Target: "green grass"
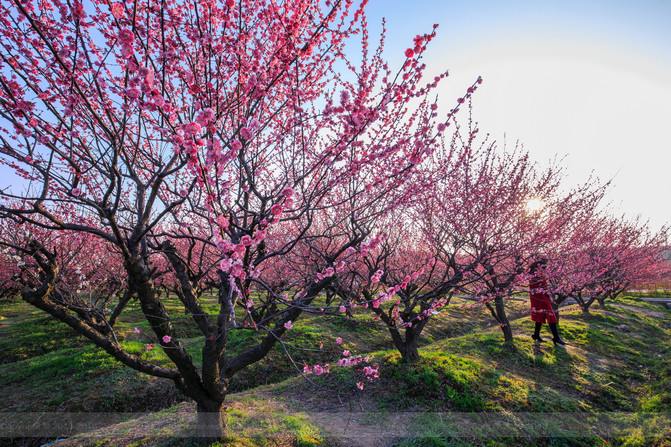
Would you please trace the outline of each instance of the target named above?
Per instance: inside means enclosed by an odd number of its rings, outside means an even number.
[[[208,444],[193,438],[192,426],[195,416],[195,405],[191,403],[182,403],[176,406],[92,432],[75,435],[67,441],[66,446],[109,447],[121,445],[127,446],[178,447],[186,446],[235,447],[260,447],[270,445],[314,446],[327,444],[320,429],[316,426],[304,415],[290,412],[282,405],[264,398],[249,396],[231,396],[228,400],[227,422],[229,430],[228,442]]]
[[[311,316],[298,320],[287,334],[284,346],[276,345],[267,358],[247,369],[232,380],[229,417],[236,437],[232,445],[338,445],[337,431],[310,417],[328,407],[371,414],[356,422],[363,427],[376,427],[381,418],[410,413],[405,423],[410,435],[388,441],[388,445],[535,445],[536,434],[551,432],[546,445],[664,445],[665,440],[650,438],[671,413],[671,313],[661,306],[626,297],[591,309],[589,316],[575,310],[561,313],[560,329],[569,346],[555,349],[551,343],[537,344],[530,339],[533,326],[526,315],[528,303],[516,298],[507,303],[515,340],[512,345],[504,344],[500,329],[492,324],[489,312],[457,298],[429,324],[422,338],[421,361],[410,366],[392,349],[388,332],[338,318]],[[148,378],[125,367],[93,347],[66,326],[52,320],[19,301],[0,304],[0,347],[2,351],[0,405],[4,411],[105,411],[153,410],[164,408],[180,399],[171,382]],[[370,363],[380,365],[381,378],[367,382],[360,370],[364,363],[353,368],[333,368],[330,375],[308,376],[316,387],[297,376],[297,368],[287,360],[286,351],[302,370],[302,364],[335,363],[345,348],[356,354],[373,353]],[[128,350],[160,364],[171,364],[161,349],[146,350],[148,328],[136,308],[119,325],[117,335]],[[629,424],[616,437],[578,436],[571,432],[594,416],[613,412],[631,416],[644,415],[646,419],[638,425]],[[168,300],[167,307],[177,315],[173,327],[186,340],[191,340],[190,351],[198,361],[202,344],[186,323],[188,317],[177,300]],[[545,419],[531,428],[518,414],[577,415],[566,430]],[[247,329],[231,332],[230,353],[241,352],[262,335]],[[172,434],[170,425],[147,441],[139,435],[124,445],[178,445],[174,439],[155,440]],[[502,420],[478,423],[443,418],[456,413],[474,418],[489,414],[502,416]],[[525,427],[525,436],[504,436],[505,429]],[[463,427],[469,427],[468,435],[456,436]],[[355,388],[358,381],[366,383],[363,392]],[[146,333],[134,334],[133,328],[139,327]],[[337,336],[343,337],[342,345],[334,343]],[[541,334],[549,341],[550,333]]]

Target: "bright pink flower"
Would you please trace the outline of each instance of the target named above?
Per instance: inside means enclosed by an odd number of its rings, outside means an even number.
[[[165,335],[162,337],[162,341],[167,344],[168,342],[169,344],[171,340],[171,336],[167,335]]]
[[[260,121],[256,118],[252,118],[249,122],[249,127],[254,130],[258,130],[261,126],[261,125]],[[250,79],[251,81],[251,78]]]
[[[205,126],[211,122],[214,116],[214,111],[210,108],[206,108],[201,111],[198,115],[196,119],[197,123],[204,127]]]
[[[72,12],[73,16],[81,20],[83,20],[87,15],[84,9],[84,6],[79,1],[75,1],[72,7]]]
[[[77,187],[78,188],[73,188],[71,192],[73,196],[77,197],[81,195],[82,193],[81,189]]]
[[[438,129],[438,131],[442,132],[446,129],[446,125],[443,123],[439,123],[437,127]]]
[[[146,345],[146,350],[149,351],[153,349],[153,345],[149,344]]]
[[[195,135],[199,134],[201,132],[202,126],[196,122],[191,122],[193,123],[186,124],[184,127],[184,132],[188,134]]]
[[[364,386],[364,383],[363,382],[359,382],[357,383],[357,387],[359,390],[363,390]]]
[[[110,9],[112,14],[115,18],[120,19],[125,17],[125,13],[124,8],[122,3],[118,2],[112,4]]]
[[[125,90],[125,96],[131,99],[137,99],[140,95],[141,93],[139,89],[135,88],[129,88]]]
[[[249,246],[252,245],[253,241],[251,237],[248,235],[244,235],[241,239],[241,244],[245,246]]]
[[[335,341],[336,341],[337,344],[342,344],[343,341],[341,337],[337,337]]]
[[[309,365],[305,364],[304,363],[303,374],[311,374],[312,372],[312,371]]]
[[[251,130],[247,127],[242,127],[240,130],[240,135],[246,140],[251,140],[253,136],[253,134]]]
[[[231,274],[235,277],[241,278],[242,277],[244,273],[244,269],[241,261],[240,260],[236,260],[236,261],[233,265],[231,270]]]
[[[236,245],[228,241],[218,240],[216,243],[217,248],[222,251],[228,253],[234,251],[236,247]]]
[[[414,52],[413,49],[408,48],[405,52],[405,56],[408,58],[412,58],[414,56]]]
[[[364,367],[363,371],[365,375],[370,376],[369,379],[370,381],[372,378],[376,378],[379,377],[378,365],[376,365],[372,367]]]
[[[130,29],[126,28],[119,30],[118,38],[119,40],[122,44],[131,44],[135,41],[135,37],[133,33]]]
[[[277,216],[281,215],[283,210],[282,206],[279,204],[274,204],[270,209],[272,215]]]
[[[323,372],[323,370],[321,366],[319,365],[314,365],[313,369],[314,373],[318,376],[322,374]]]
[[[288,186],[284,188],[281,193],[284,197],[289,198],[293,197],[294,193],[294,190],[290,187]]]
[[[230,270],[232,265],[230,259],[226,258],[227,259],[222,259],[219,263],[219,267],[224,273],[228,273]]]
[[[349,357],[351,354],[352,353],[348,350],[344,350],[342,354],[345,357]]]
[[[237,140],[232,140],[230,143],[231,149],[236,152],[240,150],[242,148],[242,144],[239,140],[235,139]]]
[[[339,308],[339,311],[342,313],[346,312],[346,307],[343,305],[342,304]]]
[[[135,327],[134,330],[135,333],[138,334],[142,332],[139,328]]]
[[[228,229],[229,225],[229,222],[224,215],[219,215],[216,220],[220,228],[221,228],[224,230]]]
[[[284,324],[285,329],[290,330],[288,329],[292,329],[293,325],[291,320],[290,320],[285,323]]]

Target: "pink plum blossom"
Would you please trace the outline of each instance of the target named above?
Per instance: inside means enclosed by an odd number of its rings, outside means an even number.
[[[229,258],[224,258],[226,259],[222,259],[219,263],[219,267],[224,273],[228,273],[230,270],[232,266],[231,259]]]
[[[283,209],[282,205],[278,204],[274,204],[276,205],[271,206],[270,211],[272,215],[277,216],[281,215],[283,211]]]
[[[202,127],[199,123],[195,122],[191,122],[193,123],[186,124],[184,127],[184,132],[188,134],[195,135],[199,134],[201,131]]]
[[[240,130],[240,135],[246,140],[251,140],[253,136],[253,134],[251,130],[247,127],[242,127]]]
[[[282,190],[281,194],[286,198],[292,198],[294,194],[294,190],[291,187],[287,186]]]
[[[223,215],[218,215],[216,220],[220,228],[224,229],[224,230],[228,229],[229,225],[229,222],[227,218]]]

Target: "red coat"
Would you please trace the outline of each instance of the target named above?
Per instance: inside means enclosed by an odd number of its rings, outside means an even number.
[[[550,297],[546,291],[547,283],[543,278],[533,277],[530,282],[530,297],[531,317],[532,321],[540,323],[557,323],[557,318],[552,308]]]

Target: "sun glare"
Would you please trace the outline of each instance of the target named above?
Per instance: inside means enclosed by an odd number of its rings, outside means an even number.
[[[542,210],[544,206],[544,204],[542,200],[537,198],[532,198],[528,200],[527,201],[525,206],[527,210],[528,211],[534,213]]]

